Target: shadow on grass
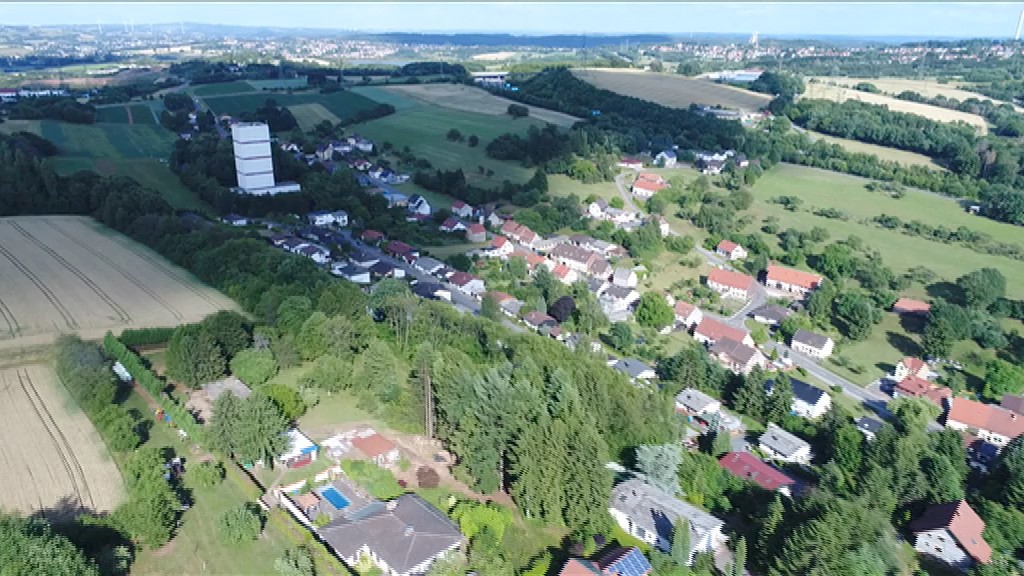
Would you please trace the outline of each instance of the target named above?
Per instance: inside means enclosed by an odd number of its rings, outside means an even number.
[[[887,331],[886,338],[889,344],[905,355],[919,357],[922,352],[920,345],[916,342],[903,334]]]
[[[940,298],[955,303],[963,303],[963,292],[956,284],[948,282],[940,281],[927,286],[926,291],[929,296],[933,298]]]

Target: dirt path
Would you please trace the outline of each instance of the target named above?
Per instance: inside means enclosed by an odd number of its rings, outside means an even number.
[[[128,123],[130,125],[134,124],[132,111],[130,106],[126,105],[124,107],[126,111],[127,115]]]

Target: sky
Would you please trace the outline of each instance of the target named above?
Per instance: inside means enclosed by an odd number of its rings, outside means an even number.
[[[247,2],[242,4],[197,2],[164,3],[99,3],[83,2],[3,3],[0,25],[104,24],[109,25],[192,22],[249,26],[304,27],[383,32],[502,32],[516,34],[586,33],[591,34],[656,33],[683,35],[691,33],[737,33],[747,35],[757,30],[762,37],[774,35],[816,35],[959,37],[1012,37],[1024,3],[869,3],[805,2],[783,3],[649,3],[533,2],[503,3],[461,2],[355,3]]]

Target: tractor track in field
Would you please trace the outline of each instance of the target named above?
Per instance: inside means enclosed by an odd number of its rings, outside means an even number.
[[[53,306],[63,318],[68,327],[72,329],[79,329],[79,324],[70,311],[42,281],[29,269],[9,250],[0,244],[0,253],[5,257],[21,272],[27,277]]]
[[[184,319],[184,315],[150,288],[143,283],[136,277],[98,250],[86,244],[79,245],[94,256],[108,265],[119,273],[143,292],[159,303],[179,321]],[[62,228],[53,223],[50,219],[43,221],[59,233],[73,242],[77,244],[78,240]]]
[[[80,503],[85,504],[86,500],[83,496],[83,490],[91,508],[95,509],[95,503],[83,470],[68,440],[49,411],[35,387],[27,370],[17,370],[16,374],[22,389],[28,398],[33,410],[45,428],[71,481],[73,489]]]
[[[120,238],[114,237],[113,241],[128,249],[133,254],[146,261],[182,286],[189,290],[215,308],[219,310],[223,307],[216,302],[207,294],[190,283],[182,279],[171,269],[136,246],[126,243]]]
[[[10,223],[18,232],[45,252],[67,270],[77,277],[87,286],[117,314],[124,323],[133,324],[132,318],[123,307],[122,307],[91,279],[63,257],[43,242],[30,233],[16,221],[10,221]]]
[[[8,327],[9,332],[11,337],[15,337],[20,330],[20,326],[17,321],[17,320],[8,306],[1,298],[0,301],[0,318],[3,318]]]

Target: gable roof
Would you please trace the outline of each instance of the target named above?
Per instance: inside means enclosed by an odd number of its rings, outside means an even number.
[[[716,247],[716,251],[721,251],[729,253],[740,247],[740,245],[727,239],[723,239]]]
[[[468,232],[471,234],[482,234],[486,232],[485,228],[482,224],[478,223],[472,223],[468,228]]]
[[[1002,396],[1001,406],[1006,409],[1015,412],[1024,416],[1024,395],[1015,395],[1007,393]]]
[[[793,397],[813,406],[817,405],[821,401],[823,397],[827,397],[827,393],[823,390],[808,383],[797,379],[791,379],[790,381],[793,393]]]
[[[827,336],[801,329],[798,329],[792,337],[791,342],[798,342],[819,350],[825,348],[831,339]]]
[[[992,550],[982,536],[985,524],[964,499],[959,501],[933,505],[928,507],[922,516],[912,522],[909,526],[910,532],[917,533],[940,529],[945,529],[949,531],[968,555],[981,564],[991,562]]]
[[[773,424],[769,423],[764,434],[759,438],[759,442],[764,444],[776,452],[788,457],[793,455],[805,447],[809,449],[809,443]]]
[[[607,576],[645,576],[651,573],[652,568],[647,559],[637,547],[620,548],[610,550],[596,562],[598,566]]]
[[[749,290],[755,282],[754,278],[748,275],[733,271],[717,268],[713,268],[709,273],[707,277],[708,283],[715,283],[742,290]]]
[[[651,533],[657,534],[665,541],[671,541],[672,528],[677,517],[687,520],[690,525],[690,541],[692,546],[710,532],[718,532],[725,523],[716,517],[693,506],[640,479],[632,478],[617,485],[613,488],[610,501],[610,507],[623,513],[636,525]]]
[[[711,340],[716,341],[724,338],[728,338],[741,343],[748,335],[745,330],[731,326],[709,317],[704,317],[695,329],[694,334],[703,336]]]
[[[524,316],[523,319],[526,323],[537,327],[547,324],[557,324],[557,321],[552,317],[540,311],[531,311]]]
[[[379,434],[373,434],[366,437],[354,437],[350,443],[368,457],[373,458],[387,453],[396,448],[395,444],[386,438]]]
[[[969,427],[987,430],[1012,439],[1024,434],[1024,416],[992,404],[987,404],[963,398],[954,398],[947,419],[962,423]]]
[[[731,359],[741,365],[746,366],[758,353],[757,349],[750,347],[735,339],[726,336],[716,340],[709,351],[713,355],[723,355]]]
[[[877,419],[865,416],[862,416],[854,421],[854,423],[858,429],[866,433],[877,434],[885,424],[883,422]]]
[[[788,317],[793,313],[790,309],[774,304],[765,304],[751,311],[750,315],[753,317],[762,317],[776,322],[780,322]]]
[[[927,380],[922,379],[911,374],[895,385],[895,390],[903,395],[911,397],[924,397],[943,408],[943,400],[952,398],[952,393],[951,389],[945,387],[941,387]]]
[[[637,378],[646,372],[653,371],[653,368],[640,360],[633,358],[623,358],[615,363],[614,368],[626,374],[632,378]]]
[[[896,312],[911,313],[925,313],[930,311],[930,304],[918,300],[906,298],[900,298],[892,305],[892,310]]]
[[[675,303],[673,308],[675,316],[686,318],[697,309],[696,305],[680,300]]]
[[[909,356],[903,358],[900,363],[912,373],[916,374],[918,372],[924,367],[926,367],[926,363],[922,360],[918,358]]]
[[[453,229],[461,223],[457,218],[453,217],[449,217],[442,223],[441,227],[445,229]]]
[[[452,205],[453,210],[454,209],[460,209],[466,207],[467,205],[466,203],[460,200],[456,200]]]
[[[340,518],[319,529],[319,533],[338,554],[344,557],[353,557],[364,545],[396,572],[405,573],[463,542],[464,538],[454,523],[416,494],[404,494],[394,500],[375,507],[371,513],[356,519]]]
[[[693,388],[688,388],[681,391],[675,398],[675,402],[682,405],[688,409],[697,412],[701,412],[711,405],[720,402],[705,393]]]
[[[563,567],[557,576],[601,576],[601,571],[594,562],[588,560],[576,558],[570,558]]]
[[[774,491],[782,487],[789,486],[796,484],[795,480],[748,452],[731,452],[722,456],[719,460],[719,464],[733,475],[740,478],[754,482],[766,490]]]
[[[391,240],[386,246],[385,250],[390,253],[403,255],[412,252],[412,247],[405,243],[397,240]]]
[[[822,277],[816,274],[782,266],[774,265],[767,266],[767,279],[801,287],[808,290],[816,288],[822,282]]]
[[[479,279],[475,276],[464,271],[455,271],[448,279],[450,283],[461,287],[466,285],[473,281]]]
[[[491,246],[492,248],[497,249],[502,247],[509,241],[505,236],[497,235],[492,239]]]

